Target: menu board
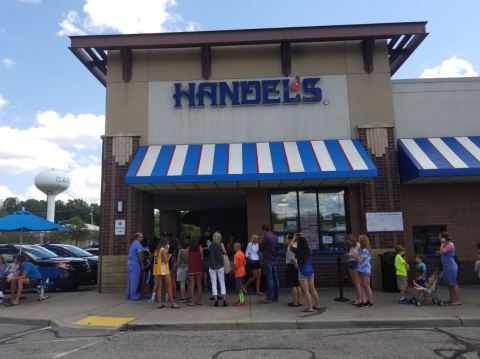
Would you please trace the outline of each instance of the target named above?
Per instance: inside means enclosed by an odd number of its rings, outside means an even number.
[[[302,210],[300,216],[300,226],[303,235],[307,240],[311,249],[319,249],[318,230],[318,225],[317,210]]]
[[[367,232],[385,232],[402,231],[404,230],[403,221],[403,216],[402,212],[368,212],[366,214]]]

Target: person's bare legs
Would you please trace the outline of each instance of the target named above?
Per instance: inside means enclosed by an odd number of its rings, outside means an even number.
[[[158,275],[159,276],[155,276],[155,280],[157,283],[157,300],[160,305],[163,305],[163,294],[162,296],[163,283],[162,276]]]
[[[361,302],[361,295],[362,290],[361,289],[359,277],[358,272],[359,271],[355,270],[350,269],[350,274],[354,288],[355,292],[355,301],[358,302],[356,303]]]
[[[256,293],[261,295],[264,294],[260,291],[261,273],[262,269],[260,268],[256,270]]]
[[[448,286],[449,295],[450,299],[449,297],[449,303],[453,303],[455,300],[455,295],[454,286]]]
[[[312,302],[313,305],[311,306],[314,308],[319,308],[319,298],[318,293],[315,288],[314,282],[314,278],[313,277],[308,279],[308,287]]]
[[[194,303],[194,295],[195,291],[196,277],[198,276],[191,274],[189,274],[189,286],[190,300],[190,304],[193,305]]]
[[[202,280],[202,276],[201,274],[197,274],[195,279],[197,283],[197,287],[198,297],[197,304],[201,305],[203,301],[203,295]]]
[[[455,285],[453,288],[454,298],[454,302],[453,302],[450,304],[457,305],[461,304],[460,297],[460,290],[458,285]]]
[[[168,293],[170,305],[172,306],[176,305],[174,301],[172,283],[171,276],[167,274],[163,276],[163,280],[165,281],[165,285],[167,293]]]
[[[370,276],[363,276],[365,277],[361,277],[362,284],[364,291],[365,295],[365,299],[364,303],[372,303],[373,305],[373,294],[370,285]]]
[[[17,291],[17,285],[18,279],[12,279],[10,282],[11,290],[11,294],[10,298],[11,301],[15,300]]]
[[[20,297],[23,291],[24,284],[29,282],[28,278],[20,278],[22,279],[18,279],[16,291],[16,296],[11,302],[16,305],[19,304]]]
[[[312,302],[312,301],[308,287],[308,285],[307,280],[300,280],[299,282],[304,294],[305,303],[304,303],[306,307],[305,310],[306,311],[313,311]]]

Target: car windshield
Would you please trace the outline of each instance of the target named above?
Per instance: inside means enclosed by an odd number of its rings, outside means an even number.
[[[66,246],[64,248],[75,256],[80,257],[91,257],[92,255],[91,253],[75,246]]]
[[[45,248],[38,246],[30,246],[26,247],[23,247],[22,250],[26,252],[36,259],[46,259],[51,258],[58,257],[58,255],[51,251]]]

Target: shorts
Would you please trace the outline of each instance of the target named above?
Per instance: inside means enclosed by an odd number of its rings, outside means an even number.
[[[33,288],[34,288],[38,285],[40,284],[41,280],[42,279],[35,278],[33,279],[29,279],[29,283],[28,284]]]
[[[176,277],[176,281],[179,282],[185,282],[187,278],[187,268],[185,267],[178,266],[177,268]]]
[[[298,271],[293,264],[287,264],[286,269],[286,279],[287,287],[293,288],[294,287],[299,287],[300,285],[298,277]]]
[[[424,286],[426,282],[426,279],[418,279],[420,280],[416,280],[416,283],[420,286]]]
[[[235,280],[236,290],[239,291],[243,288],[244,278],[244,276],[240,277],[236,277]]]
[[[404,276],[397,276],[397,286],[399,290],[407,290],[408,288],[408,277]]]
[[[371,275],[371,273],[369,272],[358,272],[359,276],[362,277],[370,277]]]
[[[261,268],[261,265],[260,260],[252,260],[250,261],[249,262],[250,270],[256,270]]]
[[[299,270],[298,273],[298,278],[299,282],[301,280],[308,280],[314,278],[314,273],[313,273],[309,276],[304,276]]]
[[[358,267],[358,261],[348,261],[347,264],[349,269],[352,270],[356,270]]]

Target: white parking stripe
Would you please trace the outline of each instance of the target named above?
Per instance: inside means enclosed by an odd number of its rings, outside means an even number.
[[[441,138],[429,138],[430,143],[434,146],[449,163],[455,168],[468,168],[468,166],[463,160],[459,158],[457,154],[455,154],[453,150],[449,147],[447,145]]]
[[[339,140],[339,143],[343,150],[353,170],[366,170],[369,168],[368,167],[363,159],[359,153],[352,140]]]
[[[298,148],[296,142],[284,142],[283,144],[288,163],[288,165],[290,172],[305,172],[304,168]]]
[[[480,149],[470,138],[466,137],[455,137],[458,142],[473,156],[479,161],[480,161]]]
[[[402,144],[403,144],[412,155],[422,168],[423,169],[437,169],[437,167],[413,139],[401,139]]]
[[[206,144],[202,146],[202,150],[200,160],[198,171],[198,175],[211,175],[213,171],[214,154],[215,150],[215,144]]]
[[[173,154],[169,169],[167,173],[168,176],[178,176],[182,174],[188,149],[188,145],[176,145],[175,148],[174,154]]]
[[[141,164],[140,167],[137,172],[136,176],[150,176],[152,172],[156,162],[162,146],[149,146]]]
[[[242,148],[242,144],[240,143],[236,143],[238,144],[229,144],[228,155],[229,155],[228,162],[228,174],[242,174],[243,172],[243,163]]]
[[[311,141],[312,147],[315,155],[319,164],[321,171],[335,171],[336,169],[335,165],[329,153],[325,143],[324,141]]]

